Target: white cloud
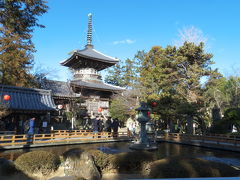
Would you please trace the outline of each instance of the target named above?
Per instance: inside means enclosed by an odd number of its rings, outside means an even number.
[[[126,39],[125,40],[115,41],[113,43],[114,45],[121,44],[132,44],[136,42],[136,40]]]

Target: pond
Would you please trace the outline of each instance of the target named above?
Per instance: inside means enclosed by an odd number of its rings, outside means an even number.
[[[176,144],[170,143],[158,143],[158,150],[152,151],[154,153],[158,156],[159,159],[171,156],[184,156],[199,157],[204,159],[213,161],[220,162],[240,168],[240,153],[236,152],[227,151],[211,149],[207,148],[193,146]],[[126,142],[116,142],[114,143],[104,143],[86,144],[72,145],[58,146],[48,147],[34,148],[26,149],[10,150],[0,151],[0,156],[10,160],[14,160],[22,154],[27,152],[32,151],[42,150],[52,152],[56,154],[61,155],[65,152],[71,149],[79,148],[83,150],[97,149],[102,151],[106,153],[113,154],[124,152],[129,152],[134,151],[129,149],[129,145],[132,143]]]

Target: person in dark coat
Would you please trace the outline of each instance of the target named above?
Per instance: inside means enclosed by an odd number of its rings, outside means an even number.
[[[112,125],[113,132],[115,137],[119,136],[118,135],[117,133],[118,133],[119,124],[119,120],[117,118],[113,120]]]
[[[104,126],[105,128],[106,133],[107,132],[111,132],[112,122],[111,123],[111,118],[109,117],[105,122]]]
[[[99,130],[99,118],[97,115],[97,117],[92,119],[92,123],[93,129],[94,132],[98,132]]]
[[[104,119],[102,115],[100,118],[99,116],[99,132],[102,132],[104,128]]]

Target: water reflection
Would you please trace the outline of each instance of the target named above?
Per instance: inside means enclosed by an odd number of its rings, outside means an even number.
[[[204,157],[209,160],[214,159],[232,159],[237,162],[238,160],[240,163],[240,153],[220,150],[215,150],[207,148],[197,147],[193,146],[183,145],[168,143],[159,143],[158,146],[158,150],[154,151],[152,151],[159,159],[164,158],[170,156],[177,156],[175,155],[181,156]],[[26,152],[39,150],[43,150],[52,152],[56,154],[61,155],[66,151],[71,150],[69,149],[79,148],[83,150],[98,149],[106,153],[114,154],[122,152],[129,152],[133,151],[128,148],[130,144],[131,143],[121,142],[117,142],[113,143],[100,143],[90,144],[70,145],[60,146],[46,147],[26,149],[12,150],[0,151],[0,157],[2,157],[6,158],[10,160],[15,160],[17,157]]]

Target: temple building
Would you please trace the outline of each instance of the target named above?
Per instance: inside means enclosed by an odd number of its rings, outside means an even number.
[[[37,132],[42,132],[42,131],[50,128],[51,114],[54,114],[56,111],[56,107],[52,98],[52,92],[49,90],[30,88],[19,87],[4,85],[0,84],[0,90],[1,88],[0,95],[0,131],[14,131],[20,134],[24,133],[24,124],[27,120],[33,116],[37,118],[35,125],[37,129],[36,133]],[[43,122],[46,126],[42,126]],[[3,98],[8,97],[8,100]]]
[[[106,55],[96,50],[92,44],[92,15],[88,14],[88,24],[87,43],[84,49],[75,51],[69,58],[61,62],[61,65],[65,66],[73,71],[73,79],[67,82],[50,80],[44,80],[41,85],[41,89],[29,88],[10,86],[0,84],[1,91],[0,94],[0,131],[8,130],[9,131],[15,131],[18,133],[24,133],[24,124],[29,118],[33,116],[37,118],[35,125],[36,125],[36,133],[49,132],[50,128],[61,129],[78,128],[77,122],[84,122],[83,117],[90,115],[97,114],[110,115],[109,112],[110,101],[113,94],[124,92],[124,88],[119,87],[104,83],[100,74],[101,71],[114,65],[120,60]],[[8,101],[4,100],[4,96],[10,98]]]
[[[61,62],[60,64],[67,67],[73,71],[73,78],[70,82],[54,81],[47,81],[43,86],[44,89],[48,89],[52,90],[54,102],[60,108],[64,107],[68,111],[72,101],[77,98],[78,98],[82,101],[77,103],[81,108],[86,110],[87,114],[96,114],[101,112],[105,115],[109,115],[109,104],[111,96],[115,93],[121,92],[125,89],[123,88],[104,83],[99,72],[114,65],[119,61],[118,59],[108,56],[94,49],[92,42],[92,16],[90,13],[88,16],[88,24],[87,43],[84,49],[75,51],[69,58]]]

